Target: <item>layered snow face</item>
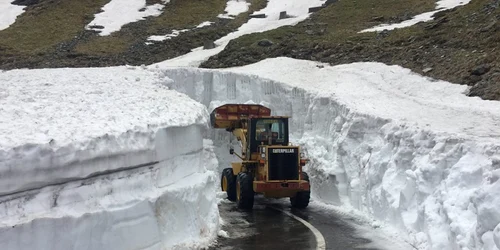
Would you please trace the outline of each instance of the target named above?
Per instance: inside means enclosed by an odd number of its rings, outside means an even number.
[[[452,9],[456,7],[468,4],[471,0],[440,0],[442,1],[437,1],[436,6],[436,11],[427,12],[417,15],[410,19],[400,23],[388,24],[383,24],[367,29],[360,31],[363,32],[370,32],[387,30],[391,30],[399,28],[403,28],[411,26],[416,24],[420,22],[427,22],[433,20],[433,15],[441,11]]]
[[[89,23],[86,27],[86,29],[99,31],[99,35],[104,36],[110,35],[112,33],[120,30],[122,26],[126,25],[126,24],[135,22],[151,16],[159,16],[165,6],[171,0],[162,0],[162,4],[146,5],[146,0],[129,0],[125,1],[119,0],[112,0],[102,8],[102,12],[96,14],[94,20]]]
[[[433,82],[400,67],[373,63],[364,63],[332,67],[311,62],[280,58],[267,60],[246,67],[217,71],[194,69],[171,69],[163,72],[174,81],[165,81],[167,86],[182,92],[211,109],[225,103],[261,103],[271,108],[274,115],[292,116],[290,123],[294,143],[302,145],[312,162],[306,167],[312,177],[313,196],[316,200],[358,210],[386,222],[408,233],[409,240],[420,249],[499,249],[500,197],[500,146],[498,130],[499,103],[465,97],[462,93],[466,87],[442,82]],[[221,169],[237,159],[228,154],[230,136],[226,131],[213,130],[212,135]]]
[[[21,6],[12,4],[13,0],[0,0],[0,9],[2,12],[0,16],[0,30],[3,30],[7,28],[14,23],[17,17],[18,16],[25,12],[24,11],[25,6]]]
[[[165,152],[157,152],[155,137],[164,129],[170,127],[186,127],[192,125],[206,126],[206,111],[203,106],[180,94],[156,83],[162,80],[154,72],[133,68],[119,67],[108,69],[70,69],[16,70],[0,73],[0,129],[1,133],[0,148],[0,174],[2,178],[0,185],[0,194],[13,193],[50,184],[88,176],[94,174],[156,161],[160,161],[176,153],[174,148]]]
[[[0,73],[0,245],[5,249],[166,249],[205,246],[217,237],[219,219],[215,188],[217,184],[214,170],[218,167],[211,141],[202,141],[207,129],[207,112],[205,107],[186,96],[163,86],[163,75],[136,67],[115,67],[117,68],[17,70]]]
[[[219,225],[219,216],[215,192],[216,178],[214,170],[217,166],[211,144],[207,140],[204,149],[201,137],[195,136],[189,130],[178,129],[168,132],[177,134],[179,143],[181,138],[191,141],[192,145],[183,149],[187,151],[180,153],[154,165],[66,183],[62,185],[52,186],[15,196],[1,197],[0,216],[0,243],[3,249],[9,250],[30,249],[164,249],[195,249],[209,245],[217,236]],[[163,141],[157,137],[158,143],[169,145],[177,141]]]
[[[266,18],[252,18],[246,23],[239,27],[237,31],[231,33],[215,41],[216,48],[204,50],[202,46],[194,49],[190,53],[152,65],[160,67],[198,67],[199,65],[210,57],[220,53],[231,40],[242,36],[248,34],[266,31],[289,25],[294,25],[304,20],[309,17],[308,11],[310,7],[315,7],[320,6],[327,0],[312,0],[308,1],[298,0],[290,0],[286,1],[278,0],[269,0],[266,7],[252,14],[265,14]],[[279,12],[285,11],[292,17],[279,20]]]

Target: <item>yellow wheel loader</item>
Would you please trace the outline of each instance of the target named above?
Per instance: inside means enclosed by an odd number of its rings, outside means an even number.
[[[244,209],[252,209],[255,194],[262,194],[266,197],[277,198],[290,197],[292,207],[299,208],[304,208],[308,206],[310,197],[310,187],[308,174],[302,171],[302,167],[306,164],[307,159],[301,158],[300,147],[291,145],[289,139],[288,117],[282,116],[271,116],[271,110],[261,105],[245,104],[227,104],[214,109],[210,116],[210,120],[212,128],[222,128],[234,135],[240,143],[242,150],[240,155],[230,148],[230,154],[236,155],[242,162],[232,162],[231,168],[227,168],[222,171],[221,182],[221,190],[227,192],[227,198],[232,201],[236,201],[239,208]]]

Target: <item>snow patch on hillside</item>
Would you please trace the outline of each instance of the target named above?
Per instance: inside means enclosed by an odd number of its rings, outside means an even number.
[[[313,199],[338,206],[346,211],[356,210],[368,216],[385,222],[407,233],[407,240],[420,249],[496,249],[499,240],[500,208],[500,142],[499,121],[500,107],[499,103],[466,97],[463,93],[466,87],[439,81],[433,82],[404,68],[376,63],[360,63],[333,67],[315,62],[278,58],[243,67],[224,70],[180,69],[163,70],[172,81],[165,81],[166,85],[188,95],[210,109],[221,104],[255,102],[269,106],[275,115],[293,116],[290,122],[293,142],[303,146],[311,160],[306,169],[312,177]],[[209,136],[213,139],[220,165],[225,166],[236,159],[228,153],[230,136],[226,131],[213,130]],[[379,227],[382,223],[374,223],[373,227]]]
[[[214,49],[208,49],[204,50],[202,46],[191,50],[191,52],[181,56],[155,64],[152,66],[165,67],[198,67],[201,63],[205,61],[210,57],[220,53],[226,46],[232,40],[247,34],[262,32],[289,25],[294,25],[304,20],[309,17],[308,11],[310,7],[315,7],[320,6],[327,0],[312,0],[308,1],[298,0],[289,0],[285,2],[281,0],[269,0],[266,7],[252,14],[265,14],[266,18],[252,18],[246,23],[239,27],[237,31],[231,33],[219,39],[214,42],[216,46]],[[292,17],[279,20],[279,12],[285,11]]]
[[[387,30],[391,30],[395,29],[408,27],[416,24],[420,22],[427,22],[433,20],[433,15],[439,12],[450,9],[460,6],[468,4],[471,0],[441,0],[436,3],[436,11],[426,12],[415,16],[411,19],[407,20],[400,23],[390,24],[383,24],[367,29],[361,31],[360,33],[366,32],[370,32]]]
[[[164,35],[155,35],[148,37],[147,41],[162,41],[171,39],[178,36],[182,33],[189,31],[191,30],[187,29],[183,29],[181,30],[172,30],[172,32],[168,34]]]
[[[250,3],[249,3],[245,0],[228,0],[227,5],[225,9],[225,13],[223,14],[218,15],[219,18],[234,19],[236,16],[249,10]]]
[[[148,37],[147,41],[163,41],[173,39],[171,38],[176,37],[183,33],[190,31],[192,29],[183,29],[181,30],[172,30],[172,32],[168,34],[164,35],[155,35]],[[194,29],[197,29],[209,26],[214,23],[213,22],[205,21],[195,27]],[[154,43],[148,42],[145,43],[148,44],[152,44]]]
[[[0,8],[1,12],[0,19],[0,30],[3,30],[7,28],[15,22],[17,17],[23,13],[24,13],[24,10],[25,6],[21,6],[12,4],[13,0],[0,0]]]
[[[146,0],[129,0],[125,1],[121,0],[112,0],[102,8],[102,12],[95,14],[95,18],[85,28],[88,30],[93,30],[98,31],[100,36],[106,36],[121,29],[121,27],[129,23],[135,22],[151,16],[158,16],[162,14],[162,11],[166,4],[170,2],[170,0],[162,0],[161,4],[159,3],[151,5],[146,5]]]

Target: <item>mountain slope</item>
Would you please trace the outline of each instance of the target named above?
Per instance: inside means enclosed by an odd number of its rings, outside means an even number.
[[[264,7],[266,0],[249,0],[250,6],[248,12],[239,15],[233,19],[217,18],[225,11],[227,0],[201,0],[179,1],[173,0],[166,4],[161,15],[147,17],[142,20],[124,25],[119,31],[112,33],[108,36],[99,36],[96,31],[84,29],[109,1],[103,0],[96,1],[86,0],[43,0],[39,1],[31,1],[25,12],[17,18],[15,23],[5,30],[0,30],[0,68],[5,69],[21,68],[68,67],[100,67],[129,64],[135,65],[148,64],[161,61],[187,53],[193,48],[202,46],[205,40],[215,40],[235,30],[248,20],[249,13]],[[150,36],[167,34],[180,29],[190,29],[190,31],[166,41],[147,41]],[[200,24],[209,21],[214,23],[209,26],[193,29]],[[147,0],[145,4],[149,6],[161,1]]]
[[[330,5],[299,25],[292,27],[286,27],[258,34],[251,34],[232,41],[224,51],[206,62],[201,67],[216,68],[243,65],[259,61],[265,58],[282,56],[327,62],[335,65],[363,61],[373,61],[401,65],[414,71],[431,77],[471,86],[469,95],[494,100],[500,100],[500,67],[499,63],[500,47],[500,17],[499,0],[475,0],[465,6],[438,13],[434,21],[423,23],[407,28],[375,33],[357,33],[361,30],[392,20],[398,21],[407,19],[420,10],[429,10],[430,1],[425,5],[415,5],[421,1],[406,1],[398,4],[390,0],[384,0],[369,4],[365,1],[340,1]],[[269,39],[274,45],[267,47],[257,46],[258,42],[263,39]]]

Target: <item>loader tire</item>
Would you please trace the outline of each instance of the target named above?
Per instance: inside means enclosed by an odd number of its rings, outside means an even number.
[[[297,193],[294,197],[290,197],[291,204],[293,208],[297,208],[302,209],[307,207],[309,203],[310,199],[310,190],[306,191],[302,191]],[[309,181],[309,177],[307,173],[306,172],[302,172],[302,179],[307,181],[308,183]]]
[[[236,201],[236,176],[234,176],[232,168],[227,168],[222,171],[221,182],[221,189],[222,191],[226,191],[227,195],[227,199],[231,201]]]
[[[236,189],[237,197],[237,202],[238,208],[243,209],[252,209],[253,207],[254,200],[253,179],[252,175],[248,173],[242,172],[240,172],[237,177]]]

